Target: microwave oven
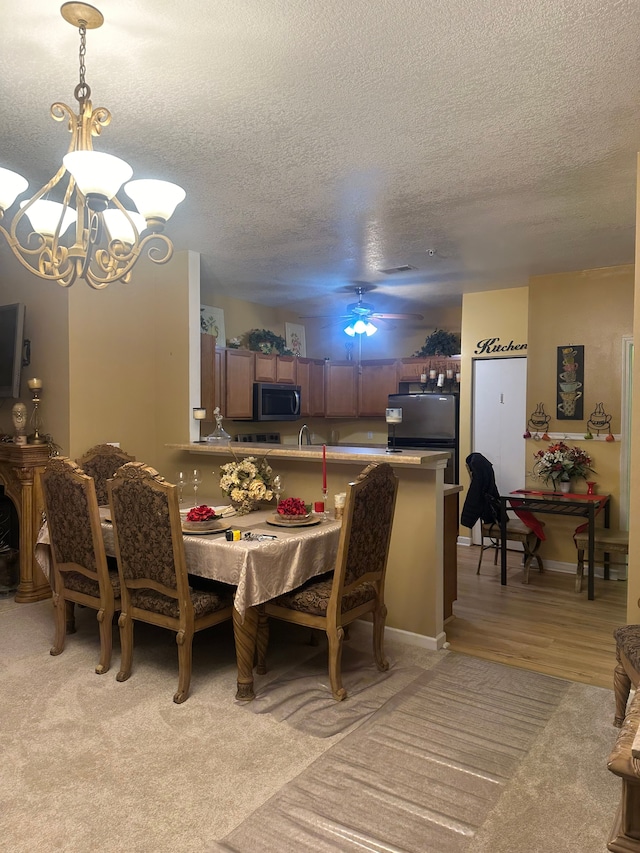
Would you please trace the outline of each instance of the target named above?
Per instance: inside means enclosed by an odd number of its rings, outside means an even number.
[[[300,386],[270,383],[254,383],[253,404],[253,421],[278,421],[295,420],[300,418]]]

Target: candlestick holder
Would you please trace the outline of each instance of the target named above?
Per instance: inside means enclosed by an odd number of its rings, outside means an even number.
[[[45,439],[40,434],[41,424],[39,412],[40,397],[40,393],[42,389],[42,381],[38,379],[30,379],[26,382],[32,395],[33,409],[31,418],[34,428],[34,432],[28,438],[28,443],[35,445],[43,445],[47,443]]]
[[[328,502],[327,504],[328,497],[328,491],[326,487],[321,490],[322,499],[314,503],[314,514],[322,516],[323,521],[328,518]]]

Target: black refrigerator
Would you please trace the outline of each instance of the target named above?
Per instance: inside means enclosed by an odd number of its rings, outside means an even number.
[[[430,393],[428,394],[393,394],[388,396],[388,407],[402,409],[402,422],[389,427],[388,445],[391,446],[394,426],[395,426],[395,446],[399,449],[406,447],[434,450],[447,450],[451,455],[445,473],[445,483],[458,483],[459,468],[458,453],[459,417],[459,394],[446,394]]]

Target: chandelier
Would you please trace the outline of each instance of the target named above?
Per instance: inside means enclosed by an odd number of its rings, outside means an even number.
[[[80,37],[79,62],[79,82],[73,94],[79,104],[77,115],[62,101],[51,104],[51,118],[60,122],[67,120],[71,141],[61,166],[52,179],[28,200],[20,202],[8,231],[0,223],[0,229],[18,260],[31,272],[43,279],[55,281],[63,287],[71,286],[77,278],[82,278],[93,288],[99,290],[116,281],[129,282],[133,267],[144,249],[153,263],[165,264],[173,255],[173,244],[163,232],[165,224],[186,194],[182,188],[170,182],[157,180],[129,180],[134,172],[126,162],[110,154],[93,151],[92,138],[111,122],[111,113],[104,107],[92,108],[91,90],[85,79],[86,30],[100,27],[105,19],[98,9],[80,2],[67,2],[60,8],[63,18],[78,28]],[[0,167],[0,220],[28,186],[27,180],[17,173]],[[127,210],[116,196],[122,187],[138,210]],[[76,237],[62,238],[73,224]]]

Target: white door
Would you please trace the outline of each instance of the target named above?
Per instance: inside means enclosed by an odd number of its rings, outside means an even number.
[[[526,398],[527,360],[523,357],[513,358],[478,359],[473,362],[472,441],[472,450],[485,456],[493,464],[498,491],[503,494],[524,486],[527,444],[523,437],[527,421]],[[474,529],[473,540],[476,545],[480,541],[478,531]]]

